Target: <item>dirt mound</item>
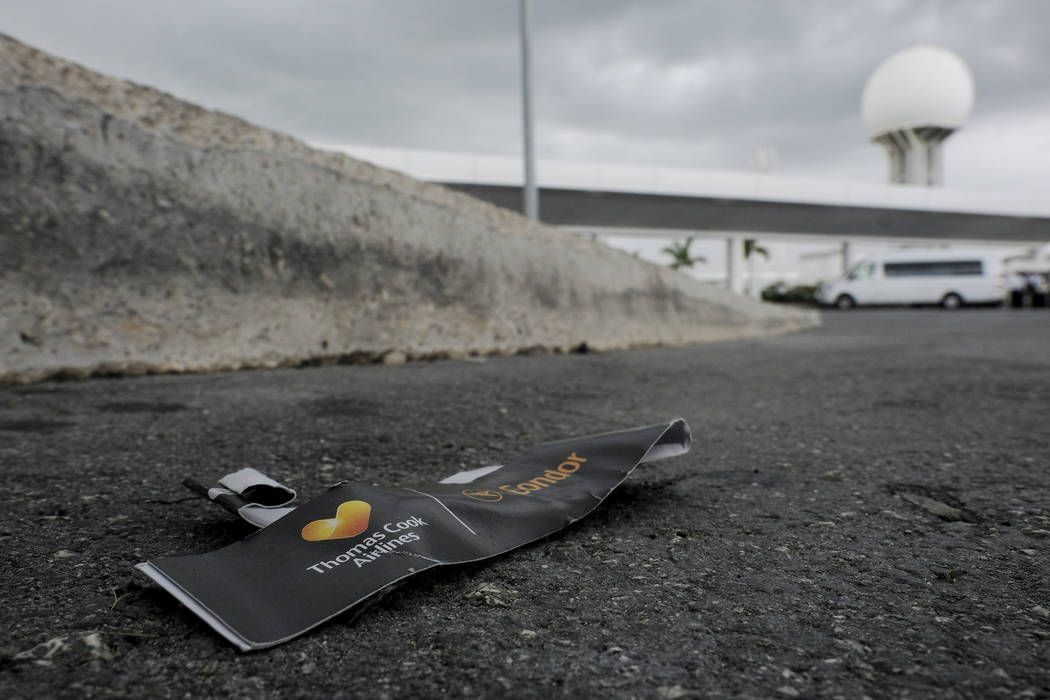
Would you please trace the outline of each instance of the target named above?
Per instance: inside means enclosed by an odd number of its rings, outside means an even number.
[[[180,100],[163,92],[93,72],[0,36],[0,296],[11,301],[0,308],[0,380],[27,381],[51,376],[195,370],[511,352],[527,349],[611,348],[695,342],[788,331],[816,324],[816,315],[760,305],[463,195],[337,154],[315,150],[295,139]]]

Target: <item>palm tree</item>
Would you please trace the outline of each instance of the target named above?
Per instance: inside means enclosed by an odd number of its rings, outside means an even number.
[[[702,256],[694,256],[690,255],[690,248],[695,238],[690,236],[683,242],[673,241],[670,246],[665,247],[660,251],[671,256],[673,261],[670,264],[671,269],[677,270],[682,267],[693,267],[695,262],[706,263],[706,259]]]
[[[743,241],[744,247],[744,256],[745,260],[749,259],[754,254],[759,254],[768,259],[769,257],[769,251],[764,247],[759,245],[756,239],[746,239]]]
[[[769,250],[758,244],[757,239],[745,239],[743,242],[743,251],[745,260],[748,265],[748,272],[747,295],[754,296],[753,288],[754,268],[754,255],[758,254],[767,259],[770,257]]]

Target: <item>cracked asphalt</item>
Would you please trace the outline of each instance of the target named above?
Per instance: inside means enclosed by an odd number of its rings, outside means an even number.
[[[1028,698],[1050,697],[1050,312],[977,309],[960,311],[899,310],[826,313],[821,329],[770,339],[596,354],[534,355],[426,363],[54,382],[0,389],[0,574],[4,603],[0,650],[0,695],[7,698],[78,697],[677,697]],[[282,479],[309,499],[342,478],[394,485],[433,481],[464,468],[502,462],[537,442],[665,421],[680,414],[692,425],[695,446],[689,455],[640,467],[595,513],[557,535],[480,564],[444,568],[411,580],[357,614],[347,614],[272,650],[241,654],[132,567],[150,556],[210,551],[246,536],[252,529],[180,487],[184,475],[209,481],[248,465]]]

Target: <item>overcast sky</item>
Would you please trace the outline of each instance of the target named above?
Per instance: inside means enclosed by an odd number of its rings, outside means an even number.
[[[541,157],[752,171],[760,147],[773,149],[777,173],[879,182],[886,178],[885,155],[871,143],[860,114],[860,96],[869,74],[888,55],[917,43],[935,43],[960,53],[974,72],[978,100],[967,126],[948,140],[945,149],[946,185],[953,188],[1047,190],[1050,185],[1050,3],[1043,0],[533,0],[533,44],[537,154]],[[0,0],[0,32],[91,68],[163,89],[175,95],[314,142],[521,154],[520,67],[517,0],[165,0],[67,0]]]

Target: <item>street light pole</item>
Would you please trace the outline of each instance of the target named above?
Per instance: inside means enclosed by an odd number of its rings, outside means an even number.
[[[524,214],[529,220],[538,221],[539,215],[538,194],[535,181],[534,155],[532,129],[533,120],[530,95],[531,91],[530,42],[531,23],[530,0],[519,0],[521,44],[523,130],[524,190]]]

